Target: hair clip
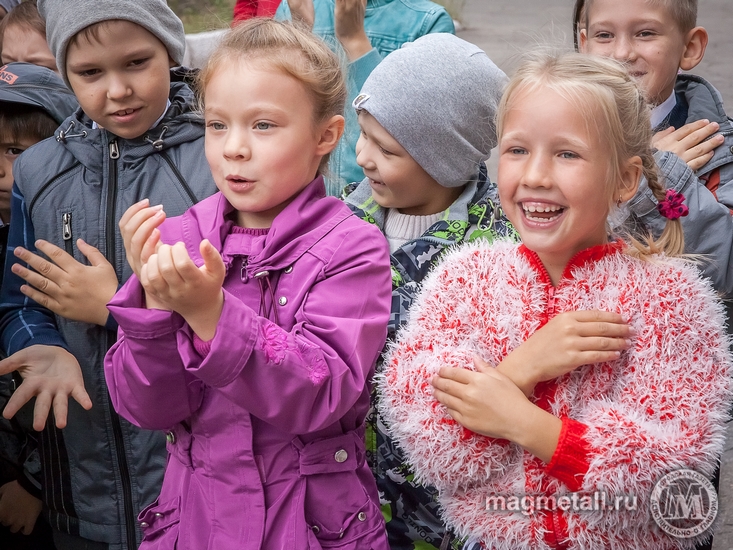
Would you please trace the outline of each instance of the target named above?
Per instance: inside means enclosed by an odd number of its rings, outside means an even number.
[[[668,189],[664,200],[658,203],[657,208],[663,217],[673,220],[689,215],[689,210],[687,206],[683,204],[685,199],[684,195],[671,189]]]

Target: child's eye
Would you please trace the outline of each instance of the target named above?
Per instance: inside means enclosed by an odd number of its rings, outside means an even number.
[[[517,155],[526,154],[526,150],[520,147],[512,147],[507,150],[508,154]]]
[[[79,76],[83,78],[87,78],[95,76],[101,72],[99,69],[89,69],[81,71],[77,72],[78,76]]]
[[[149,59],[150,58],[143,58],[141,59],[136,59],[131,61],[130,64],[132,66],[140,66],[145,64]]]
[[[24,150],[25,149],[14,147],[9,147],[6,151],[6,155],[11,156],[19,156]]]
[[[260,121],[255,124],[255,128],[258,130],[267,130],[273,127],[272,123]]]
[[[595,34],[595,39],[603,41],[605,40],[609,40],[613,37],[611,33],[609,32],[604,31],[600,31]]]
[[[216,131],[224,130],[226,128],[224,124],[220,122],[216,121],[206,122],[206,127]]]
[[[380,146],[379,148],[382,154],[386,156],[390,156],[394,154],[390,151],[387,150]]]
[[[651,37],[655,35],[656,34],[652,31],[646,30],[638,33],[638,36],[644,38]]]
[[[579,155],[573,152],[569,151],[565,151],[561,153],[560,152],[560,157],[564,159],[575,159],[579,158]]]

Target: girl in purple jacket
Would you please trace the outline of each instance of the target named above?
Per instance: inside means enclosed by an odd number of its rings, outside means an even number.
[[[388,245],[377,228],[357,219],[342,202],[325,195],[322,172],[343,131],[345,87],[337,58],[318,39],[286,23],[256,19],[241,24],[225,38],[201,75],[206,125],[206,156],[220,192],[169,221],[160,207],[142,201],[128,210],[120,222],[128,260],[135,273],[108,306],[120,326],[119,339],[106,356],[105,372],[116,411],[140,427],[167,430],[169,459],[160,498],[138,516],[145,537],[141,549],[388,549],[374,480],[365,461],[363,436],[373,365],[385,341],[391,291]]]

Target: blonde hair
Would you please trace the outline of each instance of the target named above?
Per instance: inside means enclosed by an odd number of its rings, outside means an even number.
[[[200,73],[198,79],[198,89],[202,103],[205,103],[205,88],[222,64],[234,60],[250,60],[265,61],[272,67],[300,81],[308,92],[313,106],[314,126],[336,115],[343,115],[347,92],[339,59],[318,36],[289,22],[263,18],[253,18],[240,23],[226,34]],[[330,154],[321,159],[319,170],[321,174],[325,173]]]
[[[655,198],[660,202],[666,199],[666,190],[660,182],[651,144],[652,131],[650,121],[650,111],[643,94],[621,64],[613,60],[573,52],[556,55],[540,53],[532,54],[519,68],[511,79],[499,105],[497,127],[499,137],[503,132],[504,119],[518,93],[540,89],[550,89],[577,107],[584,119],[589,130],[596,131],[602,141],[607,143],[609,154],[609,165],[605,188],[612,209],[614,197],[618,195],[622,169],[626,162],[633,157],[639,157],[642,162],[642,171]],[[628,236],[630,243],[627,253],[645,259],[654,254],[663,253],[669,256],[678,256],[683,253],[684,241],[680,220],[668,220],[660,237],[656,240],[651,236],[639,239]]]
[[[698,4],[698,0],[643,0],[652,4],[660,4],[669,12],[678,28],[684,35],[696,26],[697,20]],[[595,0],[586,0],[585,19],[585,28],[588,28],[588,15]]]

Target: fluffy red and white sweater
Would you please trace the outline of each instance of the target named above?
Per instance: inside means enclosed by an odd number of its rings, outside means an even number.
[[[445,520],[461,535],[479,538],[485,547],[499,549],[693,548],[697,539],[674,539],[661,531],[650,516],[649,498],[655,482],[672,470],[691,468],[711,477],[723,447],[725,422],[731,399],[731,361],[722,306],[695,267],[679,259],[657,258],[645,262],[623,253],[623,244],[619,242],[584,250],[572,260],[555,288],[535,252],[510,243],[465,245],[453,251],[428,276],[392,351],[380,380],[380,407],[394,437],[404,449],[419,479],[439,487]],[[583,366],[560,378],[537,386],[531,400],[562,419],[563,426],[556,452],[547,465],[515,444],[475,434],[458,425],[432,395],[431,377],[443,366],[471,368],[475,352],[494,366],[556,314],[590,308],[620,313],[636,330],[633,346],[614,362]],[[532,513],[487,511],[486,499],[493,496],[592,494],[596,490],[614,496],[637,497],[619,511],[591,512],[536,511]]]

